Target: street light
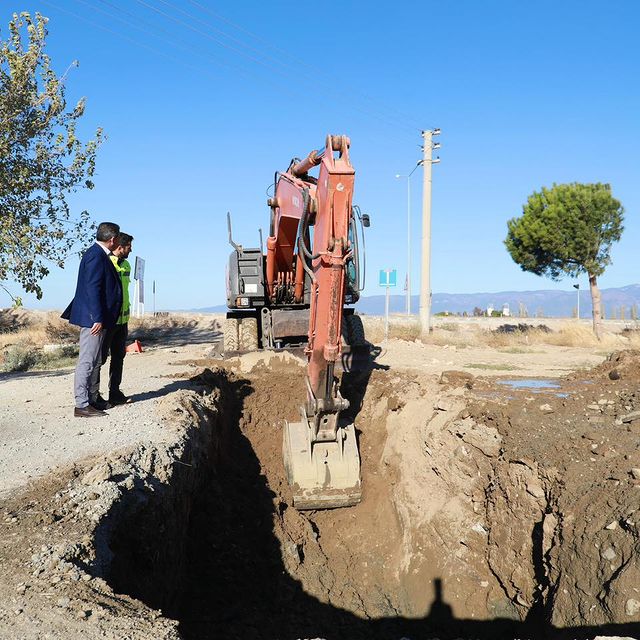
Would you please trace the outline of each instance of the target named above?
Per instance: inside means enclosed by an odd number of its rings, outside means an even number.
[[[407,280],[406,303],[406,312],[407,316],[411,316],[411,197],[410,180],[411,176],[418,167],[422,165],[423,161],[421,159],[408,175],[396,174],[395,179],[406,178],[407,182]]]

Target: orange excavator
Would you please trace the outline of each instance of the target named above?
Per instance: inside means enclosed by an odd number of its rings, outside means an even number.
[[[349,158],[350,138],[328,135],[324,149],[313,151],[303,160],[294,158],[285,172],[276,175],[275,193],[268,203],[271,210],[271,226],[264,256],[262,249],[246,249],[232,241],[229,219],[229,240],[233,247],[227,272],[227,303],[230,309],[225,326],[225,352],[258,347],[275,348],[302,331],[303,324],[307,333],[305,351],[307,358],[306,401],[300,408],[301,421],[285,423],[283,442],[284,465],[294,496],[294,506],[299,509],[321,509],[354,505],[361,500],[360,462],[354,425],[341,417],[350,404],[340,394],[336,368],[340,365],[344,343],[356,346],[364,342],[361,320],[345,305],[356,302],[364,283],[363,226],[369,226],[369,219],[353,205],[354,171]],[[319,166],[318,177],[312,177],[309,172]]]

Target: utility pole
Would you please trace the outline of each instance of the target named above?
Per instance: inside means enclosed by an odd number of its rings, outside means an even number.
[[[440,143],[433,143],[432,138],[440,134],[440,128],[422,131],[423,143],[423,209],[422,232],[422,252],[420,298],[420,320],[422,337],[428,337],[431,327],[431,289],[430,274],[431,252],[431,215],[432,165],[441,162],[439,158],[432,159],[432,150],[440,147]]]
[[[411,199],[410,178],[410,174],[407,178],[407,278],[406,282],[407,286],[406,297],[406,313],[408,317],[411,315]]]

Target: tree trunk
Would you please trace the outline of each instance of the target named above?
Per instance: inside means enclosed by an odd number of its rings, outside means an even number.
[[[593,328],[594,333],[597,339],[601,340],[601,299],[600,292],[597,285],[597,280],[595,275],[589,274],[589,280],[592,302]]]

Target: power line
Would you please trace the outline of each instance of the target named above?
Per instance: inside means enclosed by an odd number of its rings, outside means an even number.
[[[234,46],[228,44],[216,37],[160,9],[144,0],[136,0],[140,5],[144,6],[158,14],[206,38],[215,42],[221,46],[241,55],[258,64],[274,71],[288,80],[293,80],[297,85],[303,82],[310,83],[304,76],[294,75],[290,72],[274,67],[274,64],[258,58]],[[409,126],[404,122],[389,119],[387,116],[379,115],[372,111],[355,104],[351,104],[351,107],[365,115],[381,120],[392,126],[407,127],[412,133],[416,133],[415,129]],[[178,10],[190,17],[197,20],[197,18],[189,13],[164,0],[159,0],[165,5]],[[333,85],[327,89],[336,90]]]
[[[247,29],[235,23],[208,7],[195,0],[189,0],[190,3],[217,19],[242,32],[261,43],[290,59],[294,60],[299,64],[313,71],[315,75],[323,75],[326,79],[331,80],[330,76],[312,65],[284,50]],[[413,132],[421,131],[423,127],[416,123],[411,116],[402,112],[396,108],[385,104],[365,93],[352,89],[352,91],[368,102],[376,102],[380,108],[385,109],[396,114],[402,122],[411,122],[411,128]],[[159,0],[165,4],[171,4],[164,0]]]
[[[205,56],[219,67],[230,69],[248,79],[252,76],[264,81],[262,76],[238,64],[231,63],[221,60],[209,50],[204,50],[176,41],[174,32],[155,24],[142,20],[139,16],[125,10],[112,2],[105,0],[98,0],[116,11],[121,15],[116,15],[92,4],[86,0],[75,0],[90,9],[95,14],[99,13],[130,27],[149,35],[163,42],[169,43],[173,49],[185,51],[193,57],[194,52],[200,59]],[[84,16],[59,6],[50,0],[42,0],[47,4],[57,10],[140,47],[199,73],[204,73],[217,79],[220,79],[209,70],[208,62],[204,69],[199,66],[188,63],[184,59],[169,55],[163,50],[159,50],[135,38],[130,37],[120,30],[117,31],[101,23],[90,20]],[[290,84],[284,83],[281,90],[299,101],[300,94],[292,90]],[[356,105],[352,105],[353,109],[375,119],[382,120],[374,114],[370,114]],[[318,102],[328,102],[321,93]],[[135,22],[123,18],[121,14],[130,16]],[[395,127],[395,124],[386,121],[387,125]],[[142,4],[149,7],[148,3],[138,0]],[[168,36],[159,35],[157,31]],[[396,135],[389,136],[396,139]],[[403,133],[396,131],[397,135]],[[183,21],[177,21],[184,25]]]

